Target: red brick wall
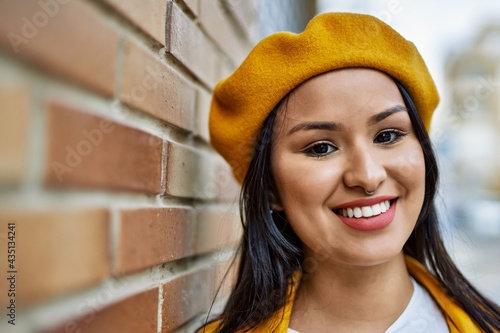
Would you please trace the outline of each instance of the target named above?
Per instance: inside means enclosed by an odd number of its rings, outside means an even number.
[[[227,165],[209,146],[207,122],[211,91],[218,80],[232,71],[244,58],[256,37],[256,18],[255,1],[219,0],[0,0],[0,332],[151,332],[190,331],[197,326],[210,305],[239,235],[237,208],[238,186],[233,179]],[[8,323],[9,303],[15,301],[15,326]],[[14,268],[9,268],[8,249],[15,249]],[[9,296],[9,275],[14,275],[14,296]],[[15,235],[9,232],[9,222],[15,229]]]

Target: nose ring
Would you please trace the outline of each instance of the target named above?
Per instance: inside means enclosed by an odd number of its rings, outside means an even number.
[[[366,195],[370,196],[374,195],[376,190],[371,191],[367,191],[365,188],[364,191],[366,194]]]

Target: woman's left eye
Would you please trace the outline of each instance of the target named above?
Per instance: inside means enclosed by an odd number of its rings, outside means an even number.
[[[391,144],[397,142],[403,138],[403,137],[407,134],[398,130],[387,130],[382,132],[381,132],[376,136],[374,141],[375,143],[384,144]]]

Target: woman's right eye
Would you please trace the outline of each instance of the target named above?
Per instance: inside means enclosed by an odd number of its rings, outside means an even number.
[[[338,149],[331,144],[327,143],[318,143],[306,149],[305,152],[309,155],[317,157],[321,157],[326,156]]]

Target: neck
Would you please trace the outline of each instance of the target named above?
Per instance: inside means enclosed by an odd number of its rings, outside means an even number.
[[[388,262],[372,266],[355,267],[331,263],[323,265],[307,276],[299,287],[293,309],[290,326],[301,332],[358,332],[384,332],[403,312],[411,298],[413,291],[413,287],[404,260],[403,253]]]

